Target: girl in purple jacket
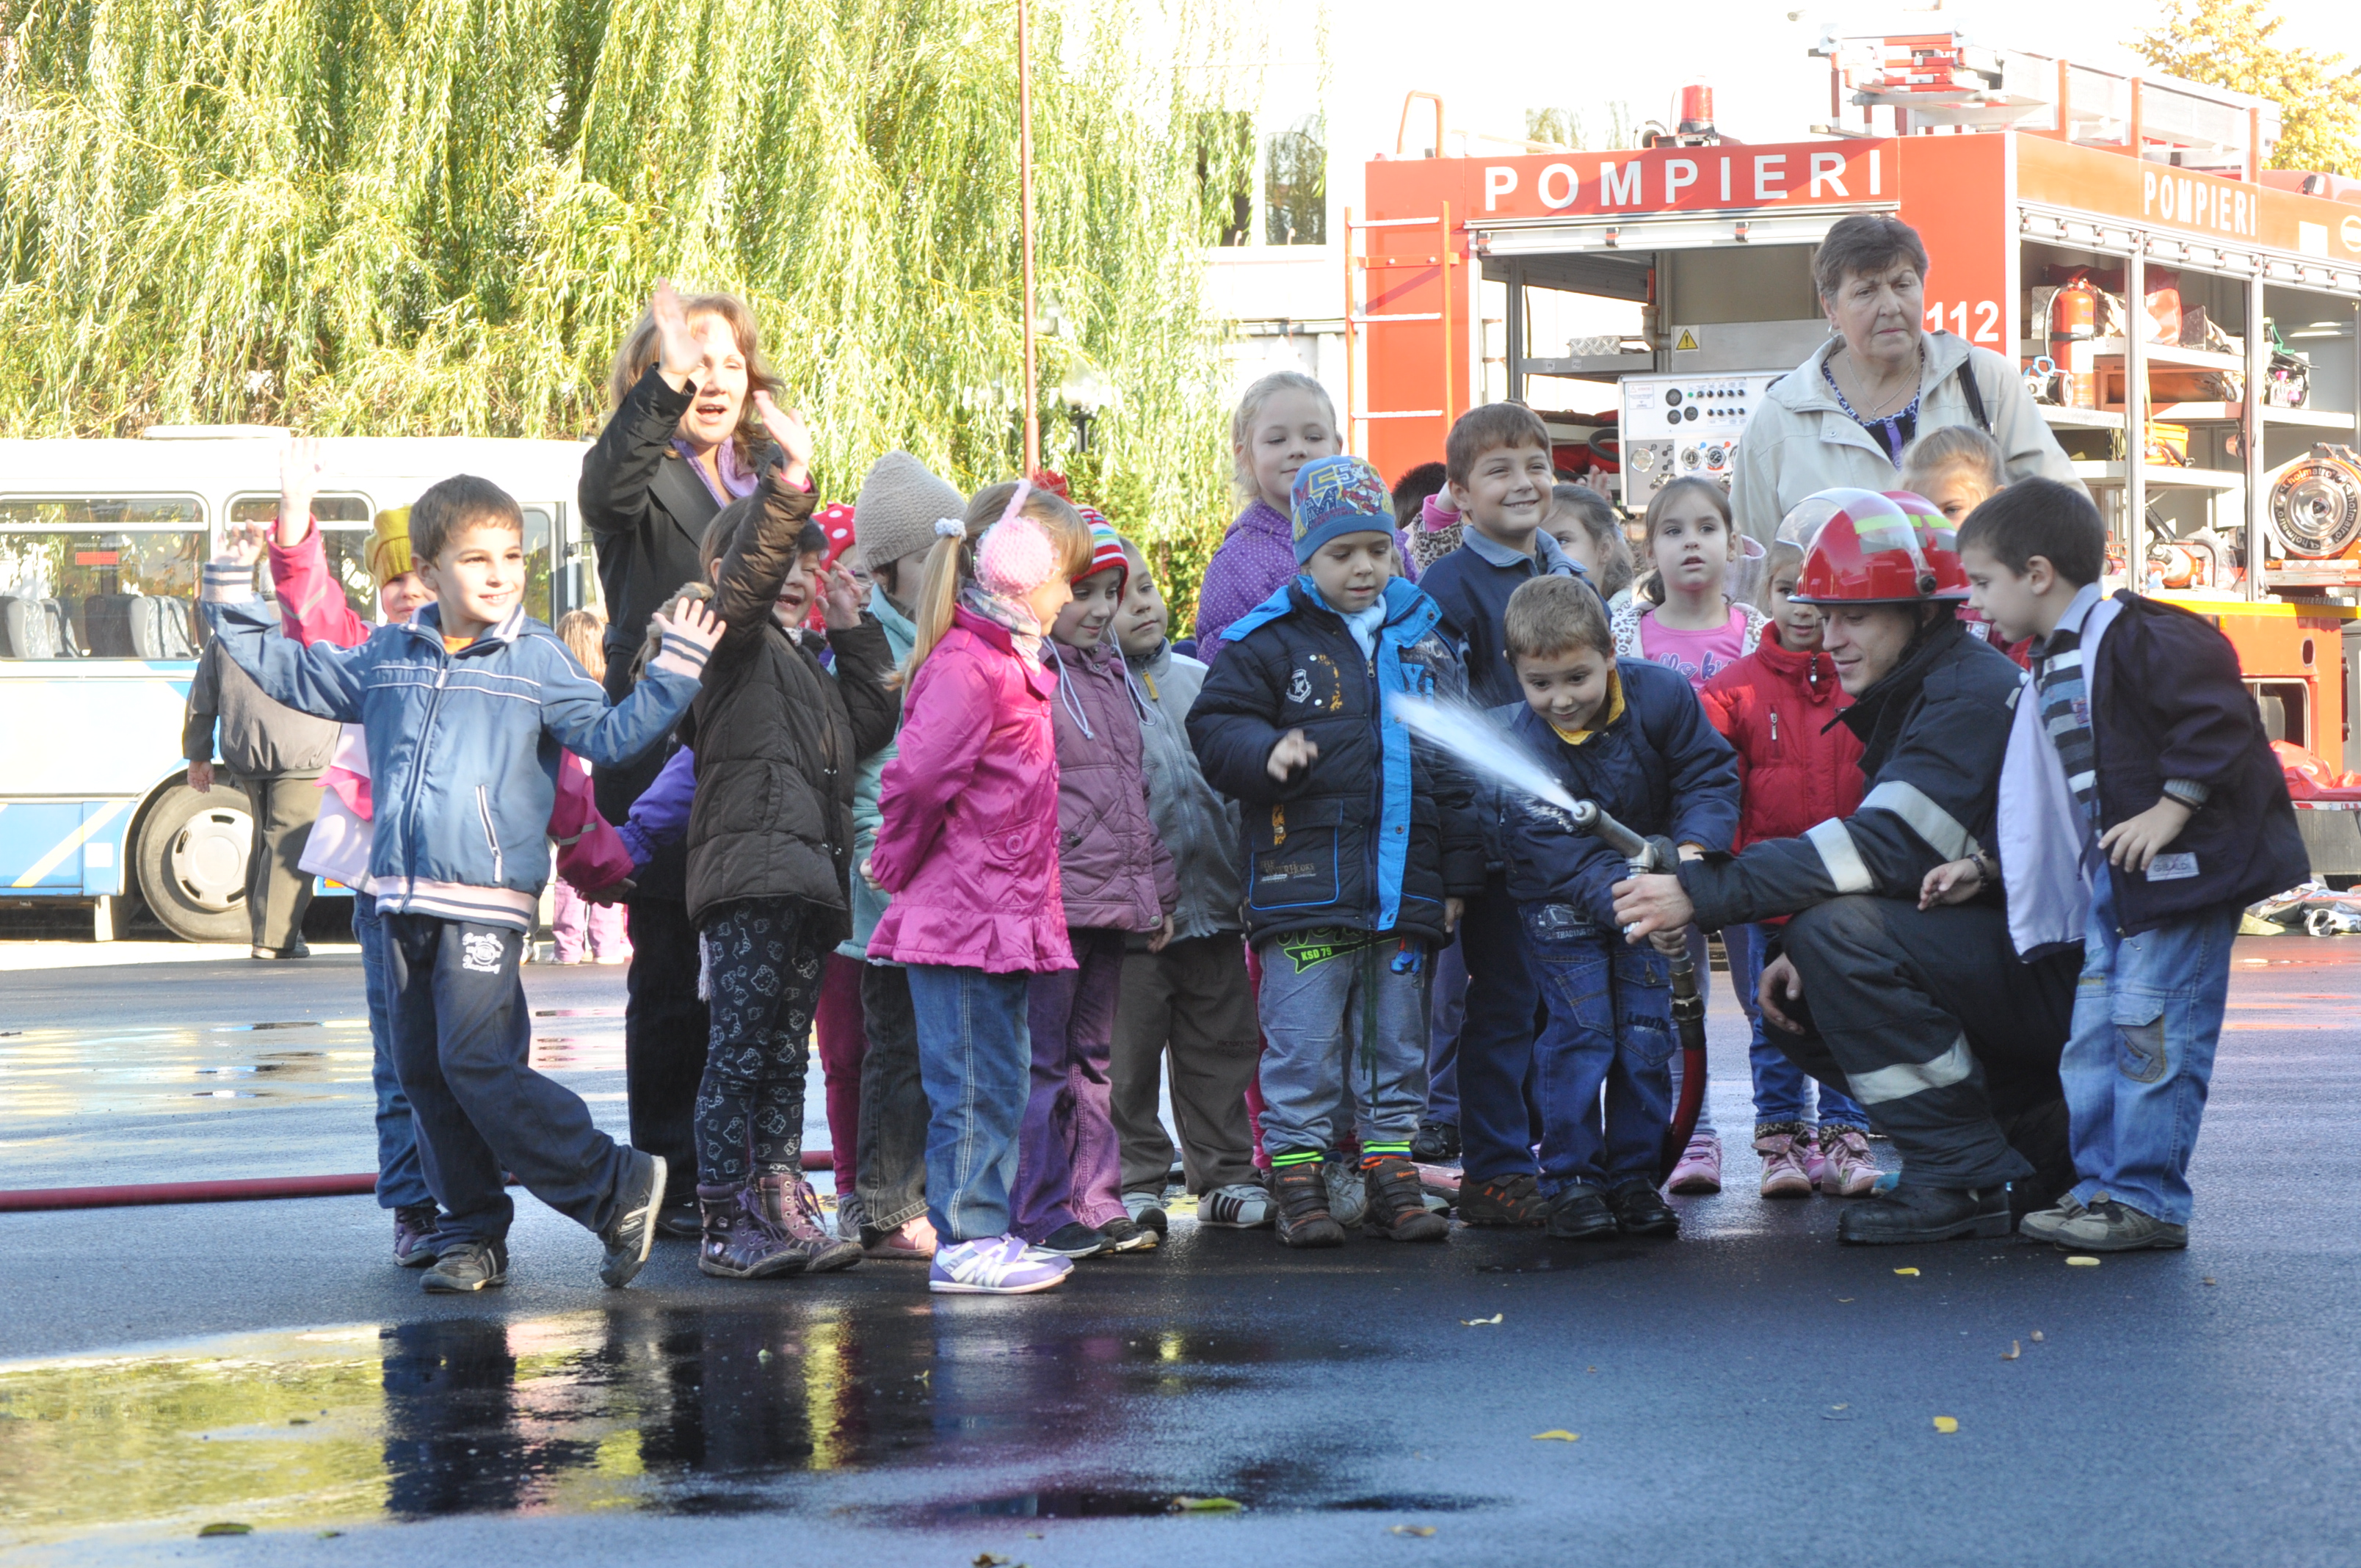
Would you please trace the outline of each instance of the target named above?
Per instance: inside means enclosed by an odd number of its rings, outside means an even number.
[[[1071,583],[1072,598],[1052,624],[1048,651],[1060,676],[1052,720],[1058,763],[1059,867],[1064,917],[1076,968],[1036,973],[1030,982],[1031,1087],[1020,1139],[1015,1229],[1031,1242],[1068,1258],[1153,1248],[1159,1234],[1130,1220],[1122,1201],[1119,1145],[1111,1118],[1110,1052],[1127,934],[1150,932],[1149,950],[1160,951],[1172,934],[1169,913],[1177,896],[1171,860],[1148,815],[1141,726],[1153,718],[1132,685],[1122,652],[1104,635],[1123,596],[1129,567],[1118,535],[1092,513],[1092,556]]]
[[[1054,1287],[1072,1265],[1014,1235],[1009,1203],[1031,1056],[1027,988],[1034,973],[1074,969],[1060,892],[1057,758],[1050,715],[1058,677],[1045,663],[1044,632],[1071,597],[1070,583],[1090,562],[1090,533],[1064,499],[1021,480],[992,486],[970,500],[967,518],[939,520],[916,604],[898,753],[879,779],[880,826],[863,875],[894,897],[873,933],[869,955],[906,965],[929,1114],[926,1157],[930,1218],[939,1237],[929,1284],[936,1292],[1016,1294]],[[970,548],[969,531],[987,519],[991,523]]]

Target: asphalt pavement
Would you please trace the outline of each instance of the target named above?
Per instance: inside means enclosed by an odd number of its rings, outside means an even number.
[[[1754,1197],[1742,1038],[1722,975],[1713,1000],[1713,1106],[1730,1148],[1722,1196],[1686,1201],[1679,1241],[1580,1245],[1460,1229],[1440,1248],[1358,1238],[1336,1253],[1290,1255],[1266,1233],[1201,1231],[1183,1212],[1159,1253],[1084,1263],[1058,1292],[1011,1300],[929,1297],[918,1267],[872,1264],[821,1280],[731,1284],[698,1276],[689,1243],[667,1242],[629,1291],[598,1288],[594,1239],[522,1199],[509,1288],[473,1299],[430,1299],[388,1260],[389,1223],[368,1198],[0,1215],[0,1561],[316,1563],[730,1561],[902,1564],[1485,1563],[2351,1564],[2361,1556],[2361,942],[2242,938],[2214,1092],[2192,1171],[2199,1203],[2191,1249],[2080,1266],[2024,1241],[1849,1250],[1832,1241],[1838,1201],[1768,1203]],[[0,972],[0,1187],[21,1188],[368,1169],[373,1155],[357,960],[329,955],[302,964],[139,963]],[[538,1057],[620,1129],[620,970],[528,969]]]

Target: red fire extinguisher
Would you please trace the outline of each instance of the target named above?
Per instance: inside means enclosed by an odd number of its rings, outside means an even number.
[[[2078,271],[2069,282],[2058,289],[2050,305],[2049,356],[2059,367],[2062,404],[2071,407],[2093,410],[2099,406],[2094,343],[2097,336],[2098,293],[2086,276]]]

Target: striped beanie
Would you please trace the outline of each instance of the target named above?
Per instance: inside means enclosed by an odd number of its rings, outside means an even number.
[[[1128,560],[1123,549],[1120,537],[1101,513],[1085,506],[1076,508],[1089,524],[1092,546],[1090,557],[1084,568],[1073,576],[1072,581],[1078,583],[1083,579],[1111,568],[1118,572],[1118,595],[1127,587]]]

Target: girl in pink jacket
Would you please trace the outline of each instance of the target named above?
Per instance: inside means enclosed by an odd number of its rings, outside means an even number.
[[[1072,1265],[1013,1235],[1009,1203],[1031,1066],[1027,987],[1034,973],[1074,969],[1060,888],[1057,756],[1050,716],[1058,678],[1042,648],[1045,632],[1071,597],[1070,581],[1090,563],[1090,533],[1065,500],[1021,480],[992,486],[970,501],[967,519],[940,519],[917,599],[898,753],[879,780],[880,827],[863,874],[893,897],[870,942],[870,955],[906,965],[929,1114],[927,1148],[928,1201],[939,1241],[929,1287],[939,1292],[1016,1294],[1054,1287]],[[971,527],[990,521],[972,548]]]

